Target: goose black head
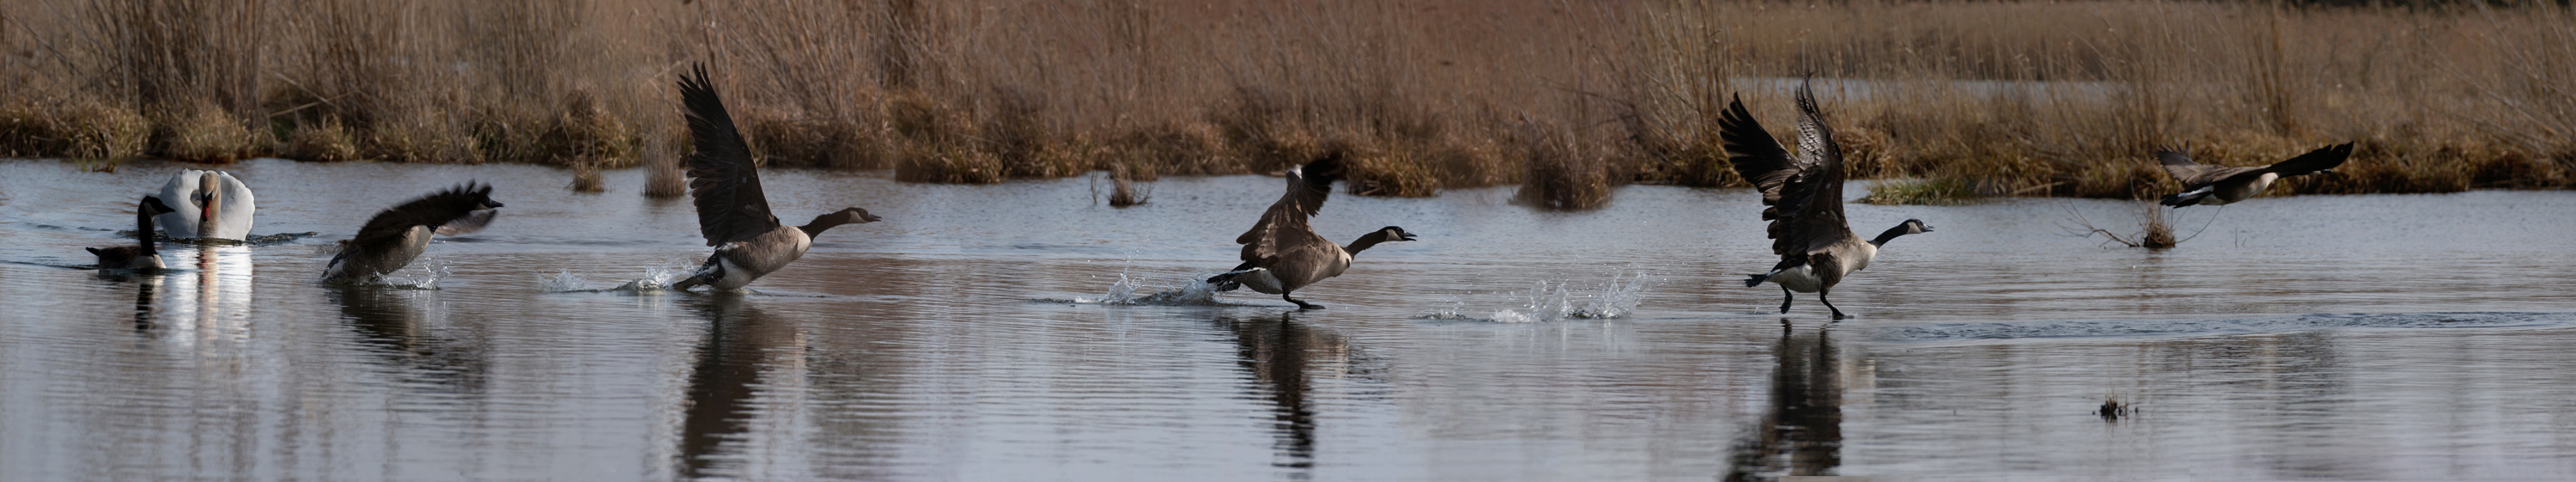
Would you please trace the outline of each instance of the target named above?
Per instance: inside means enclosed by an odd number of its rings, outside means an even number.
[[[1876,238],[1869,241],[1872,245],[1881,246],[1899,236],[1914,234],[1920,234],[1932,232],[1933,228],[1919,219],[1909,219],[1887,230]]]
[[[1933,228],[1919,219],[1908,219],[1902,225],[1908,229],[1908,234],[1920,234],[1934,232]]]
[[[150,216],[156,216],[160,214],[175,212],[175,209],[169,206],[156,196],[144,196],[140,204],[141,208],[145,215]]]
[[[1416,237],[1402,228],[1395,226],[1387,226],[1378,231],[1386,237],[1386,241],[1416,241]]]

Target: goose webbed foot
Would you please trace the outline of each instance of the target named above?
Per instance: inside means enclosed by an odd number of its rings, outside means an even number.
[[[1839,321],[1850,317],[1832,305],[1821,291],[1818,299],[1828,307],[1832,314],[1832,319]]]
[[[1287,294],[1283,293],[1282,299],[1295,304],[1302,310],[1310,310],[1325,309],[1323,305],[1310,303],[1292,298]]]
[[[1784,299],[1780,307],[1780,313],[1787,314],[1791,308],[1794,298],[1794,294],[1787,287],[1783,286]]]

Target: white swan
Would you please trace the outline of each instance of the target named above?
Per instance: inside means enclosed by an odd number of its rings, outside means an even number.
[[[228,173],[205,170],[184,170],[174,176],[164,187],[159,197],[174,208],[175,212],[161,214],[157,219],[169,237],[175,239],[205,238],[212,239],[245,240],[252,225],[255,208],[253,193],[244,184]]]

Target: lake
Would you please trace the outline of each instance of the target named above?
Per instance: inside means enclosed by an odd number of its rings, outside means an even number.
[[[571,193],[568,171],[520,165],[319,164],[263,159],[226,167],[258,193],[257,234],[317,233],[248,246],[160,245],[177,271],[154,275],[101,274],[81,247],[123,244],[136,201],[185,166],[136,161],[104,174],[49,160],[0,163],[0,480],[1759,480],[1797,474],[2250,479],[2576,478],[2576,250],[2576,191],[2485,191],[2431,195],[2299,196],[2170,211],[2186,240],[2174,250],[2138,250],[2069,234],[2079,217],[2116,232],[2136,230],[2138,202],[2031,198],[1952,206],[1847,206],[1863,236],[1916,217],[1937,230],[1898,239],[1833,293],[1851,319],[1833,323],[1811,294],[1780,315],[1778,288],[1740,283],[1774,263],[1753,191],[1628,185],[1600,211],[1548,212],[1511,204],[1511,188],[1464,189],[1421,200],[1335,195],[1313,226],[1338,242],[1393,224],[1420,237],[1367,250],[1348,273],[1296,293],[1329,309],[1306,311],[1249,290],[1209,296],[1191,282],[1237,264],[1233,241],[1282,190],[1279,177],[1170,178],[1149,184],[1151,203],[1123,210],[1105,206],[1107,183],[1082,178],[975,186],[898,183],[882,174],[773,170],[761,174],[775,213],[792,224],[840,207],[863,207],[885,221],[831,230],[803,260],[736,293],[681,293],[633,287],[693,268],[707,253],[688,202],[641,197],[642,170],[609,171],[607,194]],[[332,287],[315,282],[340,241],[381,208],[468,180],[490,181],[505,208],[489,230],[441,241],[386,286]]]

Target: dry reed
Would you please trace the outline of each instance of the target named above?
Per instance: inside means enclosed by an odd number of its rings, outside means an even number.
[[[1565,208],[1600,206],[1624,182],[1739,187],[1713,132],[1717,109],[1739,92],[1758,117],[1785,127],[1791,78],[1816,75],[1856,178],[1909,178],[1976,194],[2143,198],[2176,188],[2148,159],[2155,147],[2190,146],[2208,163],[2265,163],[2333,142],[2358,141],[2364,146],[2339,174],[2286,181],[2282,193],[2437,192],[2479,188],[2566,188],[2576,181],[2576,21],[2565,5],[2326,6],[2277,3],[2039,2],[1833,3],[1644,1],[1633,3],[1431,0],[1293,2],[1117,0],[1079,2],[882,0],[831,4],[781,0],[359,1],[0,0],[0,79],[22,87],[0,94],[0,155],[81,158],[163,157],[206,162],[273,154],[294,158],[652,167],[646,195],[677,195],[676,157],[686,151],[670,83],[674,66],[708,60],[747,137],[769,167],[894,170],[898,179],[983,184],[1123,168],[1133,177],[1278,172],[1339,141],[1352,146],[1354,193],[1417,197],[1452,188],[1521,183],[1530,200]]]

